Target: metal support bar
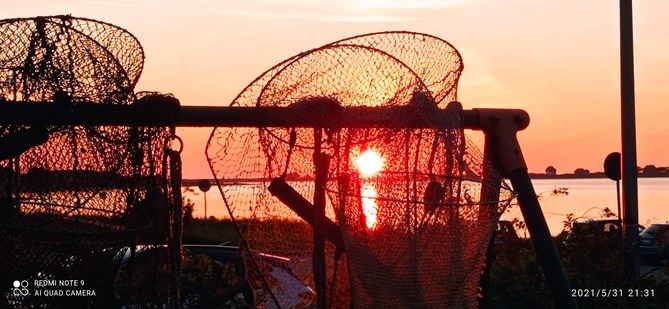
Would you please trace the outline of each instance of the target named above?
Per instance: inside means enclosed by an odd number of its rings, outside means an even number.
[[[438,117],[412,118],[414,107],[409,106],[389,107],[341,107],[326,111],[302,106],[286,107],[226,107],[204,106],[180,106],[168,101],[161,108],[130,105],[113,105],[90,103],[74,103],[65,106],[48,102],[0,102],[0,125],[70,125],[93,126],[154,126],[175,125],[181,127],[313,127],[328,128],[335,124],[339,127],[360,128],[415,128],[443,126]],[[478,112],[466,109],[463,113],[466,128],[477,130]],[[443,110],[436,110],[437,113],[448,114]]]
[[[268,187],[268,191],[274,196],[278,198],[283,204],[287,206],[303,220],[313,227],[315,220],[315,206],[301,195],[284,180],[280,178],[273,178]],[[323,226],[326,240],[332,242],[340,252],[345,252],[345,248],[344,243],[339,226],[333,221],[326,217]]]
[[[480,125],[486,137],[487,154],[499,156],[495,158],[491,158],[492,162],[497,162],[499,171],[510,180],[513,187],[518,195],[517,199],[540,264],[544,273],[548,285],[555,300],[555,308],[578,308],[575,299],[571,297],[571,288],[565,272],[558,252],[547,225],[530,178],[527,169],[516,135],[517,131],[529,126],[529,117],[524,111],[510,110],[480,109],[476,110],[479,114]]]
[[[326,203],[326,186],[329,168],[330,158],[327,154],[321,152],[321,147],[323,136],[322,129],[316,128],[314,131],[314,143],[315,147],[313,155],[313,160],[315,172],[314,189],[313,197],[314,203],[314,216],[313,233],[314,243],[312,256],[312,260],[314,279],[317,295],[317,301],[316,308],[321,309],[327,309],[326,301],[327,285],[327,280],[325,254],[325,223],[327,218],[325,213]]]
[[[550,233],[528,173],[526,169],[517,169],[507,175],[510,180],[513,187],[518,193],[517,199],[539,261],[542,267],[543,272],[555,301],[555,308],[578,308],[575,299],[571,297],[571,289],[558,252],[552,237]]]

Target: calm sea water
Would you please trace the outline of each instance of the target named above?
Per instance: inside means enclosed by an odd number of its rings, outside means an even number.
[[[608,207],[614,213],[618,213],[616,186],[614,181],[604,178],[597,179],[544,179],[532,181],[536,192],[541,195],[540,202],[545,217],[552,234],[557,234],[563,229],[567,214],[572,214],[576,217],[583,218],[600,218],[603,209]],[[664,222],[669,220],[669,178],[638,178],[638,196],[639,224],[646,226],[656,222]],[[507,219],[516,218],[523,219],[519,208],[515,207],[501,217]],[[568,195],[550,196],[553,190],[560,187],[567,188]]]
[[[540,202],[547,222],[552,234],[558,234],[563,228],[563,222],[568,214],[572,213],[575,217],[590,218],[600,217],[603,209],[607,207],[617,214],[616,182],[606,179],[543,179],[532,181],[536,192],[541,195]],[[639,196],[639,223],[646,226],[651,223],[669,221],[669,178],[640,178],[638,182]],[[219,190],[213,186],[210,191],[206,193],[207,203],[207,217],[212,216],[219,218],[228,218]],[[184,193],[184,197],[191,199],[195,204],[194,217],[205,217],[204,198],[205,194],[196,187],[191,187],[196,193]],[[512,208],[502,216],[503,219],[522,218],[520,210],[517,206]],[[552,196],[551,192],[556,188],[567,188],[568,195]],[[252,184],[246,186],[254,186],[258,192],[263,191],[259,184]]]

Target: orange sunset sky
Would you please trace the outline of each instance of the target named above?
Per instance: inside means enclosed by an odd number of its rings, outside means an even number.
[[[466,108],[482,107],[521,108],[529,112],[532,124],[519,137],[530,171],[541,172],[549,165],[555,166],[559,173],[567,173],[581,167],[596,171],[603,170],[602,163],[607,154],[620,149],[619,27],[618,0],[444,0],[440,1],[348,0],[283,0],[211,1],[109,0],[96,1],[74,0],[64,1],[2,0],[0,18],[27,17],[41,15],[69,14],[106,21],[127,29],[141,41],[146,55],[145,67],[137,89],[171,92],[185,105],[226,105],[253,79],[276,63],[295,54],[342,38],[374,31],[401,30],[423,32],[446,39],[462,53],[465,69],[459,84],[459,99]],[[638,165],[669,166],[669,18],[669,0],[645,0],[634,2],[635,52]],[[212,177],[205,156],[205,144],[211,128],[178,130],[185,141],[184,162],[184,178]],[[472,137],[480,142],[481,136]]]

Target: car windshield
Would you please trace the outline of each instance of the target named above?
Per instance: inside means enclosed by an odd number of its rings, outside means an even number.
[[[664,225],[652,224],[652,225],[645,229],[642,233],[643,234],[655,235],[668,229],[669,229],[669,225]]]

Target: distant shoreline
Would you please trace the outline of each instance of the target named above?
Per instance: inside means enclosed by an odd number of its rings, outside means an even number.
[[[549,175],[541,173],[529,173],[530,179],[586,179],[607,178],[604,172],[593,172],[595,173],[581,174],[565,174]],[[264,181],[261,179],[239,179],[237,180],[227,180],[223,181],[223,185],[245,184]],[[193,186],[198,187],[198,182],[202,179],[182,179],[182,187],[189,187]],[[637,178],[669,178],[669,174],[662,174],[646,175],[639,173]],[[212,185],[215,185],[216,183],[214,179],[208,179]]]
[[[595,173],[581,174],[565,174],[549,175],[541,173],[529,173],[530,179],[582,179],[603,178],[607,178],[604,172],[593,172]],[[643,173],[639,173],[637,177],[640,178],[665,178],[669,177],[669,175],[665,174],[661,174],[645,175]]]

